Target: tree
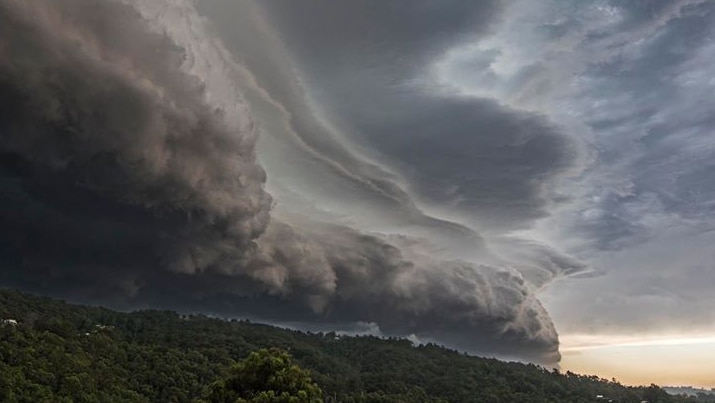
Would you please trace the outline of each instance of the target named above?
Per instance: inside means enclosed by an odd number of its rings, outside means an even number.
[[[211,391],[208,398],[209,402],[231,402],[284,403],[322,402],[323,392],[311,379],[309,371],[293,364],[290,355],[282,350],[273,348],[271,349],[262,349],[251,353],[248,357],[231,368],[229,377],[212,385]]]

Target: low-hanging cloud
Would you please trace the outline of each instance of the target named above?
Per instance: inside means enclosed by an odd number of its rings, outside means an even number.
[[[129,306],[167,306],[256,317],[264,320],[323,324],[375,322],[384,334],[418,337],[422,340],[435,340],[468,351],[526,359],[549,364],[558,362],[558,337],[548,315],[535,296],[533,284],[517,268],[429,255],[430,244],[416,236],[379,234],[339,224],[321,222],[316,218],[271,218],[273,199],[265,190],[266,173],[256,160],[257,124],[231,78],[231,60],[218,42],[207,35],[189,3],[75,0],[0,0],[0,282],[75,299]],[[487,252],[478,234],[458,225],[422,217],[471,238],[477,250]],[[152,25],[148,19],[171,20],[172,26]],[[559,276],[560,266],[549,276]]]

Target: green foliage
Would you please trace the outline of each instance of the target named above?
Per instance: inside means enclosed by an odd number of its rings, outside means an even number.
[[[145,311],[122,313],[96,307],[75,306],[47,298],[36,297],[14,291],[0,291],[0,319],[15,319],[19,324],[0,324],[0,402],[257,402],[508,402],[593,402],[597,394],[621,402],[694,402],[696,398],[670,396],[657,386],[632,388],[601,378],[547,370],[540,367],[469,356],[431,344],[416,347],[406,340],[369,337],[339,337],[333,333],[304,333],[241,321],[215,319],[200,315],[182,316],[170,311]]]
[[[262,349],[251,353],[248,357],[232,367],[228,378],[213,384],[208,400],[212,402],[246,402],[269,403],[289,403],[322,402],[323,393],[319,387],[311,380],[309,372],[293,364],[290,356],[287,352],[274,348],[270,349]]]

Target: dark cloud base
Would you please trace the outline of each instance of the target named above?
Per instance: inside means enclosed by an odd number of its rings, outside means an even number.
[[[250,115],[241,116],[241,124],[230,124],[225,111],[207,103],[201,79],[177,69],[188,52],[168,37],[154,33],[133,8],[111,1],[67,0],[63,2],[0,0],[0,280],[5,284],[84,301],[131,307],[155,306],[250,316],[266,320],[317,323],[375,322],[387,334],[433,339],[469,351],[526,359],[551,365],[558,361],[558,338],[549,317],[521,276],[512,270],[439,259],[421,254],[418,241],[407,238],[388,238],[330,224],[288,225],[269,218],[272,199],[262,188],[267,177],[255,158],[255,130]]]

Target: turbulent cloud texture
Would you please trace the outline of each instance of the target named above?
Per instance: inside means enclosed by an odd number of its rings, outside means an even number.
[[[350,331],[367,328],[374,333],[440,342],[465,351],[552,364],[559,361],[558,338],[552,315],[563,332],[652,333],[670,327],[712,333],[714,227],[712,63],[715,3],[707,1],[621,1],[323,0],[0,0],[0,283],[69,298],[127,307],[155,306],[244,317],[303,328]]]
[[[458,2],[431,27],[437,2],[421,2],[406,21],[401,8],[360,2],[312,2],[304,9],[291,2],[261,7],[249,2],[204,4],[206,14],[227,6],[241,22],[231,28],[253,36],[236,39],[217,16],[212,27],[188,1],[0,0],[0,275],[1,283],[77,299],[127,306],[168,306],[284,322],[333,325],[375,322],[382,333],[434,340],[468,351],[553,364],[558,361],[558,336],[535,291],[565,273],[582,270],[584,265],[540,243],[502,235],[546,214],[551,183],[571,166],[575,154],[571,141],[542,116],[507,107],[493,101],[433,95],[415,88],[385,92],[388,80],[419,79],[418,67],[446,43],[484,32],[499,8],[485,3],[475,9]],[[317,52],[327,52],[332,60],[354,66],[355,70],[388,68],[371,79],[330,64],[306,73]],[[341,24],[340,36],[330,36],[322,24]],[[520,247],[520,254],[500,254],[498,245]],[[329,109],[317,99],[344,98]],[[372,35],[362,35],[363,23],[380,28]],[[269,27],[277,20],[286,30],[278,33]],[[309,91],[306,83],[325,80]],[[297,43],[283,40],[292,32]],[[388,69],[411,66],[403,72]]]
[[[578,164],[586,168],[559,184],[555,194],[564,196],[563,203],[549,210],[550,215],[530,229],[530,236],[559,245],[561,249],[589,263],[593,270],[588,278],[569,279],[549,288],[547,305],[562,331],[573,333],[713,333],[712,290],[715,279],[715,267],[712,262],[713,220],[713,129],[711,92],[713,71],[712,67],[715,3],[708,1],[537,1],[510,1],[502,21],[485,39],[452,47],[433,67],[440,84],[464,96],[495,99],[508,106],[545,115],[583,141],[588,153]]]

